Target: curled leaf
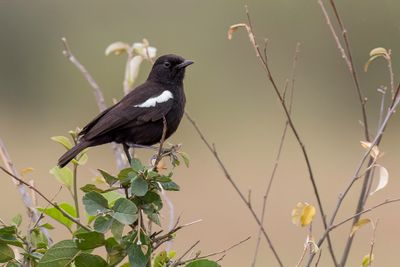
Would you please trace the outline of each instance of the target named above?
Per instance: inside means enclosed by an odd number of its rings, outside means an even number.
[[[351,238],[357,230],[358,231],[362,226],[363,226],[371,222],[371,220],[367,218],[363,218],[365,219],[361,219],[353,225],[350,235]]]
[[[248,25],[244,23],[239,23],[237,24],[231,25],[228,30],[227,36],[228,34],[228,39],[231,40],[233,36],[233,33],[238,30],[238,29],[243,27],[247,29],[248,27]]]
[[[389,174],[386,168],[382,166],[378,165],[376,166],[379,167],[379,181],[377,187],[369,194],[372,195],[374,195],[373,194],[387,186],[389,179]]]
[[[126,74],[127,80],[129,85],[131,86],[135,81],[138,76],[139,72],[140,66],[143,60],[143,57],[141,56],[134,56],[130,61],[128,67],[127,65]]]
[[[312,221],[316,213],[315,207],[305,202],[298,202],[296,206],[292,211],[292,220],[293,224],[299,224],[303,227],[309,225]]]
[[[369,57],[377,56],[375,55],[383,56],[388,54],[387,50],[385,48],[379,47],[377,48],[375,48],[371,50],[369,55],[371,56]]]
[[[371,265],[371,264],[374,260],[374,256],[375,255],[371,254],[372,255],[368,254],[364,256],[362,260],[362,267],[367,267]]]
[[[387,58],[389,54],[388,55],[388,51],[385,48],[379,47],[378,48],[372,49],[369,54],[370,56],[369,60],[368,60],[364,66],[364,71],[367,72],[368,70],[368,68],[371,62],[380,57],[384,57]]]
[[[156,57],[156,54],[157,50],[155,47],[149,46],[149,43],[145,38],[142,43],[134,43],[132,46],[134,52],[138,55],[145,59],[152,59]]]
[[[372,143],[364,141],[360,141],[362,147],[363,147],[368,150],[370,150],[370,155],[375,159],[376,159],[380,156],[380,152],[378,147],[375,145],[374,145],[371,150]]]
[[[125,52],[129,51],[130,47],[129,44],[128,44],[124,42],[115,42],[111,44],[106,48],[105,55],[107,56],[113,53],[116,55],[118,55],[124,52]]]

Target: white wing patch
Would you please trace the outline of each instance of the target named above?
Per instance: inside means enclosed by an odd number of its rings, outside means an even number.
[[[140,104],[134,106],[137,107],[142,107],[140,108],[146,107],[144,108],[151,107],[155,107],[157,103],[161,103],[166,102],[170,99],[174,98],[173,97],[172,93],[168,90],[165,90],[158,96],[147,99],[146,101]]]

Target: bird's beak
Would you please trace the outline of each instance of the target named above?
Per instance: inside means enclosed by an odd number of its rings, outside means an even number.
[[[194,63],[194,62],[190,60],[186,60],[175,67],[178,69],[181,69],[186,67]]]

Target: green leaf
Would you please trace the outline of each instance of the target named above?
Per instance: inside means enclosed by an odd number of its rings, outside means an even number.
[[[187,168],[188,166],[189,168],[190,160],[188,154],[187,154],[184,152],[179,152],[179,154],[182,158]]]
[[[134,171],[138,172],[144,169],[144,167],[140,161],[139,159],[135,158],[134,157],[131,161],[131,166]]]
[[[74,159],[71,161],[75,164],[81,165],[81,166],[86,164],[88,160],[88,156],[86,152],[86,150],[82,151],[84,152],[79,153],[77,157],[75,157],[79,160]]]
[[[114,212],[111,216],[123,224],[131,224],[137,220],[138,216],[137,214],[138,210],[136,206],[133,202],[129,200],[124,198],[119,198],[115,203],[112,209]]]
[[[82,232],[75,235],[76,239],[76,243],[77,247],[81,250],[85,250],[92,249],[102,246],[106,243],[105,242],[104,234],[98,232],[92,231],[94,232]]]
[[[162,182],[161,184],[164,190],[169,191],[178,191],[180,190],[180,186],[174,182],[172,181],[168,182]]]
[[[88,253],[81,253],[76,257],[74,262],[76,267],[107,267],[108,265],[107,263],[104,259],[97,255],[93,255]]]
[[[9,261],[6,266],[7,267],[22,267],[22,265],[14,260],[10,261]]]
[[[111,228],[111,232],[116,240],[119,241],[121,241],[124,227],[125,225],[114,219],[113,219]]]
[[[103,190],[97,187],[95,186],[97,185],[91,184],[86,184],[86,185],[80,188],[83,192],[87,193],[91,192],[95,192],[102,193],[103,191]]]
[[[38,227],[43,228],[50,230],[56,229],[54,227],[54,226],[48,223],[45,223],[43,224]]]
[[[103,197],[100,193],[94,192],[89,192],[84,195],[83,199],[83,203],[88,214],[91,215],[96,215],[100,213],[104,213],[108,211],[108,203],[107,199]]]
[[[148,213],[148,218],[153,222],[160,226],[161,226],[160,220],[158,214],[156,213],[150,213],[149,215]]]
[[[157,211],[162,210],[160,209],[164,206],[163,205],[160,195],[153,191],[149,191],[145,196],[141,198],[142,203],[145,204],[153,204],[156,208]]]
[[[42,212],[57,221],[65,226],[70,230],[72,229],[73,222],[62,214],[59,210],[53,207],[51,208],[45,208],[47,209],[42,208],[38,208],[37,207],[38,211]],[[73,217],[77,217],[76,212],[74,207],[68,203],[64,202],[57,205],[67,213]]]
[[[17,227],[19,227],[20,226],[22,222],[22,218],[21,214],[20,214],[16,215],[16,216],[12,218],[11,223]]]
[[[220,266],[217,262],[208,260],[206,259],[199,259],[201,260],[196,260],[191,262],[184,266],[187,267],[220,267]]]
[[[106,198],[108,202],[108,206],[113,206],[116,201],[117,200],[121,198],[121,197],[125,197],[123,195],[115,191],[112,191],[108,192],[101,194]]]
[[[126,168],[124,169],[123,169],[119,172],[118,177],[119,180],[123,180],[129,177],[129,173],[133,172],[132,171],[132,168]]]
[[[126,256],[126,251],[124,247],[118,243],[113,237],[107,239],[105,245],[108,256],[110,266],[114,266],[121,262]]]
[[[63,240],[53,245],[44,255],[39,262],[38,267],[64,267],[69,265],[73,260],[80,252],[76,245],[74,241],[70,240]]]
[[[100,169],[97,170],[101,173],[101,174],[109,186],[111,186],[116,183],[116,182],[120,180],[119,179]]]
[[[14,252],[13,251],[8,245],[0,243],[0,263],[4,263],[9,261],[15,258]]]
[[[127,251],[129,259],[131,266],[140,267],[146,267],[146,265],[150,258],[151,252],[150,248],[146,245],[137,245],[135,241],[130,247],[128,247]]]
[[[105,215],[107,216],[101,216],[97,217],[94,223],[94,230],[101,233],[106,233],[111,227],[114,220],[110,215]]]
[[[55,136],[51,137],[51,139],[52,140],[60,144],[66,148],[68,150],[72,148],[73,146],[68,138],[67,138],[63,136]]]
[[[59,182],[65,186],[71,191],[71,189],[73,185],[73,174],[71,170],[67,167],[60,168],[57,166],[55,167],[54,167],[50,170],[50,174],[52,174]]]
[[[167,252],[164,250],[162,251],[155,256],[153,267],[165,267],[169,260],[170,260],[167,255]]]
[[[22,242],[18,240],[16,235],[17,233],[17,228],[14,226],[5,226],[7,227],[0,228],[0,243],[3,243],[16,246],[23,247],[23,246]]]
[[[140,196],[144,196],[147,193],[148,189],[148,183],[143,178],[136,176],[136,177],[132,179],[131,188],[131,192],[132,194],[140,197]]]
[[[47,248],[48,244],[48,240],[46,236],[37,228],[35,228],[31,233],[30,239],[32,244],[34,248]]]

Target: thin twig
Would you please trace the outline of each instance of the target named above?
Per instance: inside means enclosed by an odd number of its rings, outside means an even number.
[[[254,210],[251,206],[246,197],[241,191],[229,173],[224,164],[220,158],[216,150],[214,145],[210,144],[194,120],[190,116],[186,111],[185,116],[195,129],[198,134],[203,142],[212,154],[218,163],[224,174],[227,180],[228,180],[240,197],[240,199],[244,202],[251,213],[253,217],[262,231],[263,235],[266,239],[269,246],[274,256],[278,263],[280,267],[284,266],[279,256],[276,251],[270,238]]]
[[[334,211],[329,224],[329,228],[325,230],[325,232],[317,243],[319,248],[329,233],[338,212],[342,204],[345,197],[348,193],[355,182],[360,177],[360,173],[367,159],[370,158],[367,167],[372,166],[374,159],[370,156],[371,152],[374,147],[379,145],[381,141],[386,128],[388,123],[390,119],[394,113],[400,102],[400,98],[398,93],[400,90],[400,84],[396,93],[396,97],[391,104],[389,109],[374,139],[371,143],[370,148],[366,151],[361,159],[359,164],[352,178],[343,193],[339,197]],[[362,213],[362,211],[357,211],[353,217],[350,218],[354,219],[353,224],[358,221],[359,217]],[[314,255],[311,255],[308,262],[307,266],[310,266]],[[351,242],[348,242],[346,246],[346,251],[348,251],[351,245]],[[350,236],[348,240],[352,240],[354,236]],[[371,167],[366,173],[371,173]],[[362,194],[364,200],[364,194],[366,193]]]
[[[66,57],[81,73],[88,82],[93,90],[94,95],[96,99],[96,102],[100,111],[101,112],[107,109],[102,91],[101,91],[100,87],[92,76],[82,64],[78,60],[74,55],[71,50],[65,37],[61,38],[64,48],[63,53]],[[115,144],[117,143],[112,143],[112,146],[116,162],[117,168],[121,169],[125,167],[125,163],[122,156],[123,152],[121,145]]]
[[[159,236],[156,235],[152,240],[153,248],[153,250],[155,250],[161,245],[166,242],[171,241],[169,240],[173,239],[173,234],[181,229],[192,225],[198,223],[202,221],[201,219],[185,224],[181,225],[177,225],[179,224],[180,217],[179,216],[175,225],[172,230],[171,230],[167,233],[163,235]]]
[[[400,201],[400,198],[395,198],[397,199],[386,200],[368,209],[366,209],[345,219],[340,222],[335,224],[335,225],[330,226],[330,228],[325,231],[322,237],[326,237],[327,233],[344,224],[354,219],[354,218],[358,218],[363,214],[367,213],[379,207],[383,206],[387,204],[398,202]]]
[[[200,243],[200,240],[197,241],[191,246],[170,266],[173,267],[179,266],[180,263],[183,258],[195,247]]]
[[[157,166],[160,161],[162,158],[163,146],[165,141],[167,129],[167,122],[165,116],[163,116],[163,129],[162,134],[158,151],[154,164],[154,170],[158,171],[157,170]]]
[[[22,184],[33,190],[39,195],[48,203],[58,210],[59,211],[67,218],[84,229],[88,231],[92,231],[90,228],[84,225],[78,220],[70,215],[61,208],[57,205],[59,204],[54,203],[49,199],[41,192],[37,189],[13,174],[4,168],[2,167],[0,167],[0,169],[6,173],[10,176],[15,179]]]
[[[373,253],[375,242],[376,236],[376,232],[379,221],[379,219],[377,219],[375,223],[373,223],[372,222],[373,232],[370,245],[369,260],[370,258],[369,263],[369,265],[367,266],[371,267],[372,265],[372,260],[373,262],[372,256],[373,258]]]
[[[341,19],[335,3],[334,0],[330,0],[330,4],[333,10],[338,23],[341,30],[344,42],[346,49],[348,61],[349,61],[350,65],[348,65],[349,72],[351,73],[353,80],[358,96],[361,107],[364,127],[364,134],[367,141],[371,140],[370,139],[368,123],[367,117],[366,106],[367,101],[365,97],[364,97],[360,87],[356,70],[351,51],[348,35],[343,23]],[[321,0],[318,1],[322,3]]]
[[[314,175],[312,169],[310,160],[305,146],[293,122],[290,114],[282,95],[279,90],[273,77],[268,62],[268,58],[263,58],[261,51],[255,37],[251,21],[249,11],[246,5],[246,13],[248,20],[248,25],[244,24],[248,34],[250,42],[255,50],[256,56],[259,60],[277,96],[284,111],[286,118],[299,146],[300,146],[307,168],[309,174],[309,178],[313,188],[314,194],[317,200],[318,206],[323,224],[325,230],[328,228],[326,218],[321,199]],[[333,251],[332,244],[328,235],[328,247],[333,260],[336,261]]]
[[[95,96],[98,107],[100,111],[104,111],[107,107],[105,103],[104,97],[101,90],[99,86],[95,80],[90,74],[87,70],[77,59],[71,51],[70,47],[69,46],[65,37],[62,37],[61,40],[63,44],[64,48],[63,53],[71,63],[73,63],[83,75],[84,77],[92,88]]]
[[[261,218],[261,224],[263,225],[264,223],[266,208],[267,201],[272,185],[279,163],[282,150],[283,146],[285,140],[289,122],[286,120],[284,128],[282,132],[277,154],[276,155],[275,161],[263,198]],[[296,68],[298,59],[298,55],[300,51],[300,43],[297,43],[294,54],[292,66],[291,81],[290,93],[289,102],[289,112],[291,113],[292,109],[293,97],[295,80]],[[262,231],[259,229],[256,246],[253,259],[252,266],[255,267],[258,253],[261,241],[261,237]],[[284,93],[283,91],[283,97],[286,93],[287,84],[286,82]],[[264,49],[264,55],[266,55],[266,49]]]
[[[195,260],[207,258],[218,255],[223,254],[222,258],[218,259],[217,261],[223,260],[222,259],[228,251],[242,244],[247,241],[252,237],[250,236],[248,237],[233,245],[226,249],[216,252],[204,255],[203,256],[197,255],[194,257],[190,259],[183,261],[181,261],[183,257],[179,260],[175,262],[177,264],[170,267],[175,266],[183,265],[187,263]]]

